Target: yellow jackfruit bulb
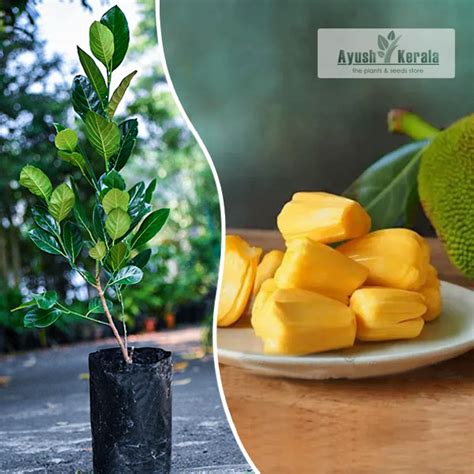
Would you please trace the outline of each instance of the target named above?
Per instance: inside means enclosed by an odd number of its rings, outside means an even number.
[[[440,283],[436,269],[431,265],[429,264],[427,278],[425,284],[417,291],[423,295],[427,309],[425,313],[422,316],[425,321],[431,321],[437,318],[441,314],[442,308],[442,303]]]
[[[385,229],[369,233],[365,236],[345,243],[336,248],[339,252],[365,266],[370,271],[365,285],[372,285],[411,290],[417,290],[425,283],[429,264],[430,250],[424,239],[414,231],[407,229],[396,228],[394,229]]]
[[[299,238],[306,237],[321,243],[329,243],[338,242],[362,236],[369,232],[371,224],[370,216],[359,203],[347,198],[323,192],[299,192],[293,195],[292,200],[284,206],[277,219],[277,225],[286,242]]]
[[[281,263],[284,255],[284,252],[277,250],[272,250],[263,256],[263,257],[257,268],[256,276],[254,285],[253,290],[253,296],[256,296],[259,291],[262,284],[267,280],[273,278],[274,275]]]
[[[368,287],[355,291],[350,300],[350,306],[356,315],[357,323],[357,339],[364,341],[378,341],[415,338],[420,334],[424,324],[423,315],[427,308],[423,296],[416,292],[392,288]]]
[[[261,248],[252,247],[240,237],[229,234],[226,238],[226,247],[224,259],[224,269],[218,309],[218,317],[217,322],[218,326],[228,326],[236,322],[242,315],[245,309],[251,294],[255,279],[257,266],[261,253]]]
[[[420,161],[420,167],[418,175],[418,188],[421,202],[424,210],[444,245],[451,261],[467,278],[474,279],[474,115],[471,114],[438,133],[424,151]]]
[[[267,295],[263,304],[256,316],[252,316],[252,322],[256,335],[263,340],[265,354],[282,354],[301,355],[349,347],[354,344],[356,329],[355,315],[350,308],[337,301],[317,293],[299,289],[276,289]]]
[[[362,265],[352,260],[329,246],[304,238],[290,241],[280,266],[275,274],[276,285],[280,288],[299,288],[317,292],[343,302],[347,304],[347,297],[364,283],[369,271]]]
[[[262,283],[259,291],[255,297],[253,303],[251,310],[251,323],[254,327],[255,318],[257,318],[269,297],[278,289],[276,283],[274,279],[268,279]]]

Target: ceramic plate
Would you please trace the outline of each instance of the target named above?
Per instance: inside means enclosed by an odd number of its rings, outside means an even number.
[[[254,334],[252,329],[235,327],[218,329],[217,334],[218,356],[221,363],[246,369],[252,372],[264,375],[308,379],[360,378],[394,374],[432,364],[457,356],[474,348],[474,291],[442,281],[442,292],[444,308],[442,315],[436,320],[426,324],[420,336],[416,339],[377,343],[357,343],[353,348],[301,357],[264,355],[260,341]]]

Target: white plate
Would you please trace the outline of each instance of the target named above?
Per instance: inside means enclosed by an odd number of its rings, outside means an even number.
[[[342,378],[353,379],[398,373],[439,362],[457,356],[474,348],[474,291],[442,281],[442,291],[444,310],[438,319],[425,325],[421,334],[417,339],[375,343],[357,343],[353,348],[301,357],[264,355],[260,341],[251,328],[219,328],[217,332],[217,341],[219,362],[248,370],[255,373],[264,375],[306,379],[329,379]]]

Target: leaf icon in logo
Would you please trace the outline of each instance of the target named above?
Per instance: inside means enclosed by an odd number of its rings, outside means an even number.
[[[378,56],[382,58],[384,57],[384,53],[382,51],[378,51]]]
[[[387,39],[381,35],[378,35],[378,40],[377,38],[379,48],[383,51],[387,49],[389,45],[389,43]]]
[[[388,34],[387,38],[391,41],[395,39],[395,34],[393,30]]]

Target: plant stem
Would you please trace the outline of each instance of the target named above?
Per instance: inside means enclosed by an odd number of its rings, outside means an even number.
[[[121,309],[121,318],[123,327],[124,337],[124,341],[125,347],[128,354],[128,338],[126,322],[125,320],[124,307],[123,297],[120,289],[119,286],[116,286],[115,289],[120,305]]]
[[[387,120],[388,122],[388,128],[391,133],[405,134],[415,140],[421,140],[434,138],[439,132],[439,130],[429,123],[417,115],[405,109],[392,109],[388,114]]]
[[[103,321],[93,318],[90,317],[86,315],[81,314],[69,309],[64,306],[60,304],[56,305],[61,308],[65,314],[69,314],[100,324],[109,326],[109,324]]]
[[[96,279],[96,288],[105,313],[108,320],[109,325],[119,345],[126,363],[131,364],[132,362],[127,350],[121,337],[114,323],[113,319],[106,302],[103,290],[101,284],[100,280],[100,276],[101,275],[97,274]]]

